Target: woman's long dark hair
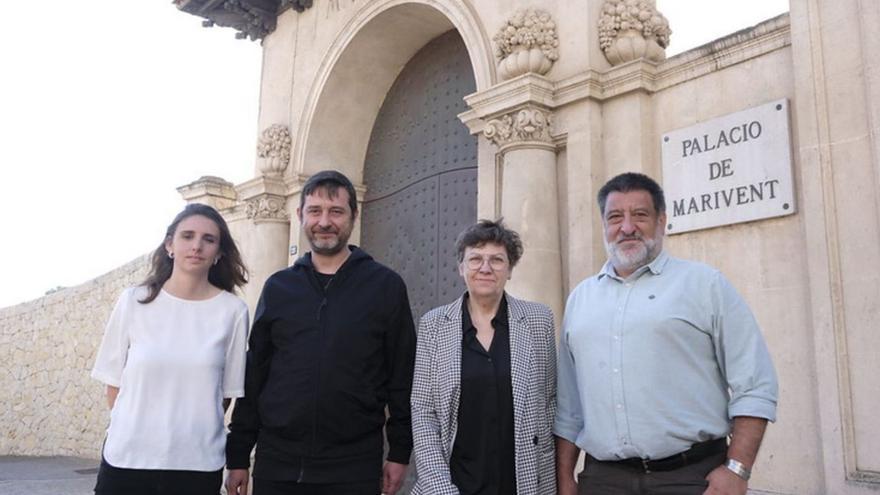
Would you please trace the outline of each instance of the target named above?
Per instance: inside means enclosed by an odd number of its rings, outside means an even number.
[[[166,243],[172,240],[181,221],[191,216],[198,215],[208,218],[216,224],[220,233],[219,261],[209,269],[208,279],[211,284],[232,293],[236,287],[241,287],[247,283],[248,274],[237,247],[223,218],[214,208],[203,204],[194,203],[186,206],[174,219],[167,229],[165,237],[152,255],[151,262],[151,270],[149,275],[142,285],[148,288],[149,292],[147,296],[138,302],[145,304],[152,302],[158,295],[165,282],[170,278],[173,268],[173,259],[168,257]]]

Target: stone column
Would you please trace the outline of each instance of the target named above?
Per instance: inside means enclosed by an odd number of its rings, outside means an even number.
[[[257,177],[241,184],[237,188],[244,215],[239,222],[243,228],[234,228],[240,235],[239,246],[250,273],[250,282],[245,288],[245,299],[253,306],[257,301],[264,282],[271,274],[288,266],[287,249],[291,218],[287,208],[287,184],[279,178],[267,177]]]
[[[814,493],[876,493],[880,486],[880,421],[876,413],[880,383],[877,379],[877,357],[880,353],[880,335],[877,331],[880,276],[875,268],[880,264],[880,157],[880,62],[876,54],[880,44],[876,27],[880,19],[880,4],[857,0],[811,0],[791,3],[791,45],[794,89],[793,128],[803,200],[798,206],[803,222],[810,302],[807,315],[813,327],[816,368],[802,370],[816,386],[816,413],[820,423],[821,446],[818,450],[824,476],[824,486],[817,486]]]
[[[501,165],[495,184],[500,190],[499,210],[507,225],[518,232],[522,238],[525,252],[506,287],[514,296],[547,304],[553,311],[559,325],[564,303],[563,299],[556,163],[556,150],[550,135],[550,112],[540,105],[526,104],[487,122],[483,132],[484,136],[497,146]]]
[[[292,142],[287,125],[274,124],[263,129],[256,147],[258,176],[237,186],[239,205],[236,225],[231,225],[231,229],[240,235],[240,248],[250,273],[250,282],[244,290],[246,299],[253,309],[265,281],[271,274],[288,266],[287,257],[291,215],[288,210],[287,199],[289,186],[282,176],[289,165]]]

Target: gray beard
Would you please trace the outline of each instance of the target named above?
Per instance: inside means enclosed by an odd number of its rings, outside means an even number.
[[[610,243],[603,238],[604,244],[608,258],[616,269],[622,269],[632,272],[650,263],[657,255],[659,251],[657,241],[654,239],[639,238],[642,244],[638,250],[631,250],[627,253],[619,247],[617,243]]]

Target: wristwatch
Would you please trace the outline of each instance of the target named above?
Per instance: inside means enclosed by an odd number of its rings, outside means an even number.
[[[724,465],[726,468],[744,480],[748,481],[752,472],[747,468],[740,462],[734,459],[728,459]]]

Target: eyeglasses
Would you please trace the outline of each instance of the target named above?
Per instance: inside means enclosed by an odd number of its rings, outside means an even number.
[[[508,261],[503,257],[498,255],[485,257],[477,255],[473,255],[465,259],[465,264],[468,269],[475,271],[481,269],[484,263],[488,263],[491,270],[496,271],[502,270],[508,266]]]

